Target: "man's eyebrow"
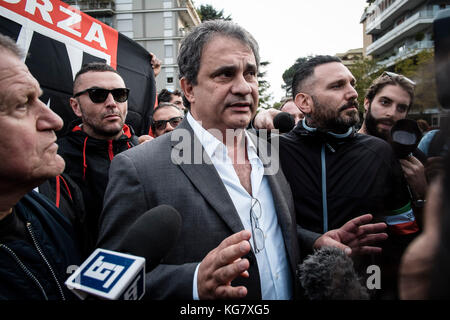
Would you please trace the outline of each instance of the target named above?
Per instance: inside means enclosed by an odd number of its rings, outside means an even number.
[[[343,79],[338,79],[334,80],[327,85],[327,87],[330,87],[336,85],[341,85],[345,83],[345,80]]]
[[[245,70],[248,71],[252,71],[256,72],[258,68],[257,68],[256,64],[251,63],[247,63]]]
[[[378,99],[384,99],[389,101],[390,102],[394,101],[390,98],[386,96],[382,96]]]
[[[215,77],[224,73],[234,73],[236,69],[236,66],[232,65],[228,65],[226,66],[222,66],[212,72],[211,76],[214,77]]]

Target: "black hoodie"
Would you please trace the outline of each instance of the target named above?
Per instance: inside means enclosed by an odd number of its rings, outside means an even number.
[[[98,235],[98,220],[102,210],[103,204],[103,199],[108,181],[108,173],[111,161],[115,155],[132,147],[138,145],[138,139],[131,127],[124,125],[123,129],[124,133],[119,139],[113,140],[100,140],[89,136],[79,127],[80,119],[72,124],[71,129],[66,135],[57,140],[59,146],[58,153],[64,158],[66,165],[64,173],[68,175],[79,187],[83,195],[87,215],[86,218],[87,229],[89,234],[95,242]]]

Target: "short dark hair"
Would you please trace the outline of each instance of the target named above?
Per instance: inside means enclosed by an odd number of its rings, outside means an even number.
[[[171,91],[167,89],[163,89],[159,92],[158,97],[158,102],[170,102],[170,99],[171,101],[173,95],[181,97],[182,95],[182,94],[179,90]]]
[[[367,89],[365,97],[369,102],[370,105],[378,92],[388,85],[398,85],[409,94],[410,98],[410,103],[408,107],[408,112],[413,103],[414,95],[414,85],[409,81],[412,81],[407,79],[402,75],[389,75],[383,74],[377,78],[372,82],[371,86]]]
[[[305,62],[299,65],[295,72],[292,82],[292,92],[294,100],[297,94],[302,91],[306,79],[310,78],[313,74],[316,67],[323,64],[334,62],[342,63],[341,59],[335,56],[325,55],[319,55],[309,59]]]
[[[23,52],[13,39],[5,35],[1,34],[0,35],[0,50],[3,50],[8,52],[12,54],[18,58],[21,59],[25,56]]]
[[[74,79],[73,89],[74,88],[76,87],[78,78],[83,74],[89,72],[113,72],[119,75],[120,76],[116,69],[115,69],[109,65],[103,62],[89,62],[91,63],[84,64],[81,68],[77,73]]]
[[[238,40],[247,45],[252,51],[255,57],[257,68],[260,62],[259,49],[257,42],[251,34],[240,26],[231,21],[217,20],[211,20],[202,23],[192,29],[192,31],[182,40],[177,61],[178,61],[179,71],[179,78],[184,77],[187,81],[193,85],[197,85],[197,77],[200,67],[200,63],[204,46],[215,36],[227,36]]]

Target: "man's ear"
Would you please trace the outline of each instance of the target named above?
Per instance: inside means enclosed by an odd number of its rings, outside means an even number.
[[[82,115],[79,103],[77,99],[72,97],[70,99],[70,105],[72,109],[75,114],[76,115],[81,118],[82,116]]]
[[[193,85],[184,77],[183,76],[180,80],[180,84],[182,89],[184,93],[185,98],[192,104],[195,102],[195,98],[193,90]]]
[[[311,113],[313,106],[313,102],[311,96],[308,94],[300,92],[295,97],[294,102],[300,110],[302,113],[306,115]]]
[[[366,114],[369,109],[370,105],[370,104],[369,100],[366,98],[364,100],[364,106],[365,112]]]

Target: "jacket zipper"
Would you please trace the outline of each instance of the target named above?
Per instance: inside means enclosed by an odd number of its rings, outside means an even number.
[[[108,153],[110,161],[112,161],[114,157],[113,146],[113,142],[114,141],[110,140],[108,142]]]
[[[42,286],[39,281],[24,264],[18,257],[10,248],[3,244],[0,244],[0,248],[4,248],[13,258],[18,264],[20,267],[30,279],[32,279],[34,283],[38,286],[46,301],[48,298],[43,287]]]
[[[328,230],[328,219],[327,198],[327,194],[326,173],[326,167],[325,148],[325,144],[322,145],[321,153],[321,157],[322,185],[322,197],[323,217],[323,233],[326,233]]]
[[[327,232],[328,230],[328,217],[327,196],[327,185],[326,164],[326,146],[331,152],[335,153],[335,149],[328,143],[324,143],[322,146],[321,153],[321,163],[322,179],[321,178],[322,185],[322,196],[323,218],[323,233]]]
[[[52,267],[46,258],[37,241],[32,230],[31,222],[27,222],[26,226],[31,236],[33,242],[37,250],[46,264],[50,271],[55,281],[59,291],[62,298],[62,300],[66,300],[61,286]]]

